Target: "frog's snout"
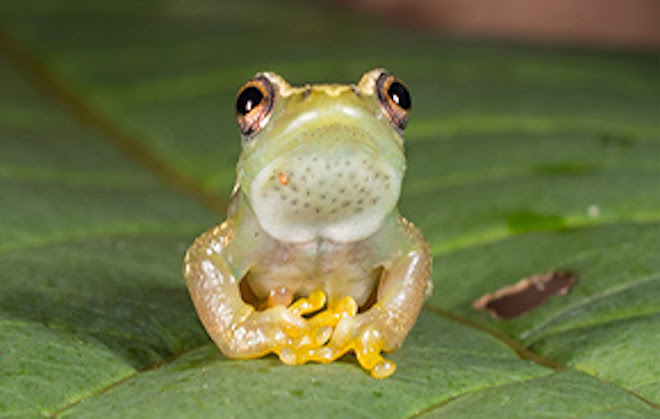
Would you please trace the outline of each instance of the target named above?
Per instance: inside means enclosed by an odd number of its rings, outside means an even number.
[[[251,199],[255,212],[263,228],[278,239],[297,242],[323,237],[339,241],[353,241],[365,238],[380,226],[384,218],[396,204],[400,192],[401,176],[386,162],[373,156],[370,152],[354,150],[328,154],[328,149],[317,153],[309,151],[277,159],[260,172],[252,184]]]

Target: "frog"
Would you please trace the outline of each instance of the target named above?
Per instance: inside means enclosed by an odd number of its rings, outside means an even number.
[[[330,363],[353,351],[360,366],[378,380],[393,375],[397,365],[382,354],[399,348],[411,330],[424,303],[432,291],[432,257],[428,243],[418,229],[399,214],[398,206],[406,164],[403,134],[409,118],[412,101],[406,83],[388,71],[378,67],[363,74],[356,84],[309,84],[293,86],[275,72],[259,72],[239,89],[235,102],[241,149],[236,169],[236,180],[224,221],[199,236],[186,251],[183,272],[193,304],[208,335],[227,358],[246,359],[275,354],[284,364],[297,365],[309,362]]]

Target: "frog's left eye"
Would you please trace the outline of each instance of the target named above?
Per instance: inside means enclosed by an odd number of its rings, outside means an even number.
[[[382,108],[392,124],[400,130],[404,130],[407,124],[412,103],[409,91],[402,80],[387,72],[383,72],[378,78],[376,82],[376,87],[379,100]]]
[[[272,84],[265,76],[259,75],[246,83],[238,92],[236,102],[237,121],[242,135],[246,138],[253,136],[265,126],[270,116],[273,104],[274,94],[274,89]]]

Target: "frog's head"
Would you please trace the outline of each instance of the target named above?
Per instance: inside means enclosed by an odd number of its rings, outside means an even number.
[[[279,241],[301,242],[321,237],[342,242],[361,240],[374,233],[389,214],[396,210],[405,168],[402,133],[407,121],[411,104],[409,94],[403,82],[383,69],[376,69],[365,73],[356,85],[327,84],[292,87],[280,76],[271,72],[259,73],[239,90],[236,104],[243,149],[238,166],[238,182],[246,201],[252,208],[263,229]]]

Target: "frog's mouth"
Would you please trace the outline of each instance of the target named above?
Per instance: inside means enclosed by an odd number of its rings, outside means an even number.
[[[400,193],[402,176],[391,164],[377,156],[375,152],[367,148],[339,147],[335,150],[324,149],[315,153],[311,147],[275,159],[260,172],[251,184],[251,203],[259,222],[264,230],[276,239],[289,242],[301,242],[322,238],[341,242],[356,241],[366,238],[378,230],[386,216],[394,209]]]

